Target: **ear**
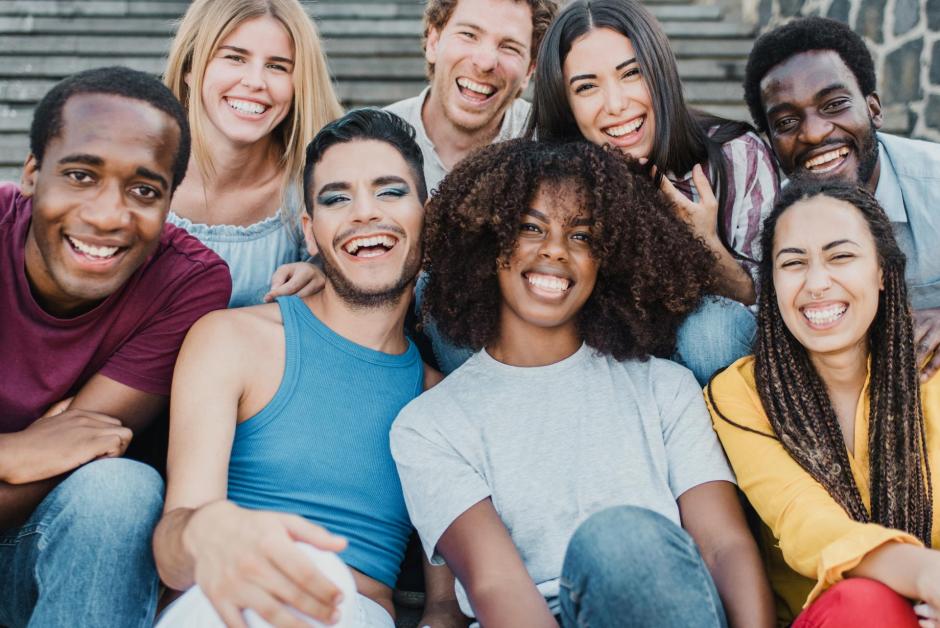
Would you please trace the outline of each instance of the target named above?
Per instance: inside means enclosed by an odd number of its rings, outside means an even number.
[[[437,57],[437,49],[440,39],[440,31],[434,27],[429,27],[425,48],[425,58],[428,63],[435,64]]]
[[[520,85],[519,93],[517,97],[520,97],[527,87],[535,70],[536,61],[534,58],[531,62],[527,73]]]
[[[877,92],[874,92],[866,97],[870,118],[876,129],[881,129],[883,122],[883,115],[881,102]]]
[[[22,170],[20,183],[21,193],[25,196],[30,197],[34,194],[40,166],[38,161],[31,152],[26,159]]]
[[[192,73],[191,71],[186,73],[184,76],[184,83],[186,84],[187,88],[191,88],[191,83]]]
[[[308,211],[304,209],[301,217],[302,223],[302,228],[307,248],[307,250],[311,256],[315,257],[319,252],[319,248],[313,235],[312,226],[312,218]]]

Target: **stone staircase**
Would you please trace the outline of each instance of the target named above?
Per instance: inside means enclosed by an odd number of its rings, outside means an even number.
[[[189,2],[174,0],[0,0],[0,181],[19,179],[19,168],[28,151],[27,133],[34,104],[56,81],[73,72],[104,65],[121,64],[160,75],[176,21],[184,12]],[[383,105],[418,93],[425,83],[424,62],[420,47],[422,0],[328,0],[303,3],[317,22],[325,45],[336,86],[344,105]],[[688,99],[694,105],[731,118],[747,119],[740,84],[754,29],[727,17],[720,6],[699,1],[647,0],[647,4],[661,21],[675,48]]]

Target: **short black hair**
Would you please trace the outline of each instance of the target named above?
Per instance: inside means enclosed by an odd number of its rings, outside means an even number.
[[[847,25],[835,20],[819,17],[798,18],[759,37],[751,50],[746,66],[744,84],[744,96],[754,123],[761,131],[768,132],[766,118],[761,100],[760,83],[772,68],[797,54],[818,50],[830,50],[837,53],[855,77],[862,94],[866,97],[876,91],[876,77],[873,59],[862,38]]]
[[[387,143],[396,149],[412,170],[419,200],[423,206],[428,197],[423,170],[423,155],[415,140],[416,132],[410,124],[391,112],[375,108],[361,108],[353,110],[324,126],[307,146],[303,178],[305,208],[312,216],[313,204],[313,195],[310,189],[314,170],[326,151],[334,145],[355,140],[374,140]]]
[[[188,122],[184,108],[170,90],[154,76],[122,66],[108,66],[84,71],[68,76],[50,89],[35,108],[30,130],[30,151],[40,165],[49,142],[61,132],[63,107],[71,97],[78,94],[102,94],[119,96],[144,102],[167,114],[175,120],[180,130],[180,138],[172,170],[171,192],[175,190],[184,178],[189,161],[191,140]]]

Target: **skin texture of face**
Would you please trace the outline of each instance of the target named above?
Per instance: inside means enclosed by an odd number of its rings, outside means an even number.
[[[118,290],[157,248],[168,210],[171,194],[173,164],[180,140],[180,130],[174,118],[142,101],[111,95],[78,93],[67,100],[62,111],[62,127],[58,135],[50,139],[41,165],[30,155],[25,165],[21,186],[24,194],[33,198],[32,217],[25,248],[25,269],[38,304],[55,316],[70,316],[87,310]]]
[[[591,295],[596,281],[598,265],[591,253],[591,230],[592,220],[589,212],[583,209],[580,196],[568,187],[541,185],[531,204],[531,209],[523,215],[515,248],[507,264],[501,264],[498,275],[501,297],[501,330],[523,326],[546,328],[576,327],[578,313]]]
[[[563,73],[569,106],[581,133],[589,141],[598,145],[609,144],[636,158],[648,157],[652,149],[655,132],[655,117],[649,88],[636,59],[636,53],[630,40],[616,31],[606,28],[595,28],[575,40],[563,64]]]
[[[313,215],[303,215],[304,228],[308,244],[321,255],[325,275],[335,291],[348,304],[362,308],[375,308],[395,305],[410,287],[420,268],[421,256],[420,236],[425,213],[417,194],[413,173],[400,153],[390,144],[375,140],[354,140],[334,145],[326,150],[315,168],[311,184],[314,195]]]
[[[202,88],[202,99],[209,123],[207,130],[213,142],[226,141],[236,145],[250,145],[268,137],[290,112],[294,95],[293,72],[294,47],[288,31],[277,19],[267,16],[244,21],[222,41],[206,68]]]
[[[506,110],[527,86],[533,67],[530,50],[532,38],[532,12],[527,3],[513,0],[459,0],[449,20],[441,30],[431,28],[428,34],[425,56],[427,61],[435,65],[431,85],[431,95],[427,104],[427,114],[444,117],[451,125],[465,133],[486,132],[498,129]]]
[[[826,196],[816,196],[795,203],[779,219],[775,232],[773,250],[773,279],[779,308],[786,326],[814,359],[860,349],[867,354],[868,331],[877,312],[883,278],[874,240],[861,213],[849,203]]]
[[[768,134],[783,171],[789,176],[807,176],[823,179],[842,179],[863,184],[873,193],[878,181],[878,152],[875,132],[882,124],[881,104],[877,94],[862,96],[855,77],[835,51],[821,50],[798,54],[773,67],[761,81],[761,97],[769,129]]]

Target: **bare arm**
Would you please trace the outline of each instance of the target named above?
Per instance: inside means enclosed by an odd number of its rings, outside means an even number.
[[[429,626],[433,628],[464,628],[469,625],[469,618],[465,617],[459,607],[455,592],[455,577],[447,565],[432,566],[422,552],[426,599],[423,615],[417,626]]]
[[[916,600],[923,600],[935,609],[940,609],[940,552],[933,550],[904,543],[888,542],[867,554],[856,567],[846,572],[849,577],[864,577],[879,581],[903,596]]]
[[[477,503],[462,514],[448,527],[437,544],[437,548],[467,592],[477,618],[481,625],[491,628],[525,626],[533,628],[544,627],[556,628],[557,624],[544,599],[531,579],[508,532],[489,498]]]
[[[97,458],[119,456],[124,453],[134,433],[139,433],[165,408],[166,398],[137,390],[102,375],[94,375],[62,411],[47,413],[24,430],[0,436],[0,529],[23,524],[47,494],[73,470]]]
[[[734,487],[730,482],[715,481],[699,485],[683,493],[678,500],[682,524],[695,541],[714,580],[732,628],[772,628],[775,624],[774,604],[767,578],[754,540],[749,530]]]

